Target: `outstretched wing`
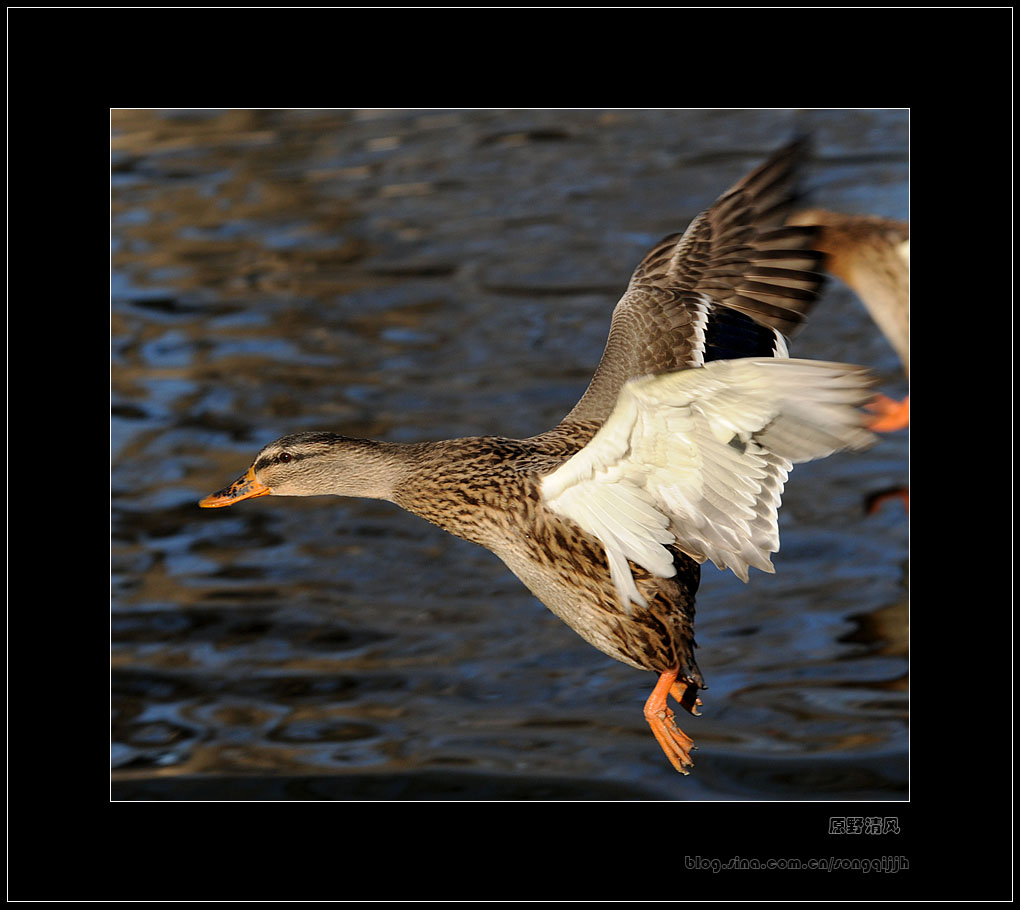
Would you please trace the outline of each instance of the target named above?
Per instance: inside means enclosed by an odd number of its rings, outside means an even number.
[[[785,337],[797,329],[822,286],[821,255],[813,249],[814,228],[782,225],[793,199],[794,172],[807,151],[803,141],[787,146],[725,193],[708,210],[697,216],[684,233],[668,236],[650,251],[636,269],[627,290],[615,308],[604,354],[587,390],[565,420],[603,420],[611,413],[622,385],[629,379],[653,373],[699,366],[714,360],[753,356],[786,356]]]
[[[645,605],[626,560],[630,560],[662,578],[674,576],[673,558],[666,546],[672,544],[701,563],[708,559],[746,581],[750,565],[770,573],[774,570],[768,554],[779,549],[777,514],[783,488],[792,464],[824,457],[838,450],[865,448],[872,440],[856,407],[868,400],[871,380],[862,368],[841,364],[780,358],[718,361],[699,369],[685,370],[627,381],[614,411],[586,446],[542,480],[542,496],[551,510],[572,520],[603,543],[621,603]]]

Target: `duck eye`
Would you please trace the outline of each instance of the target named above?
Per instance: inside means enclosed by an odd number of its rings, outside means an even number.
[[[286,463],[292,461],[292,454],[285,452],[279,456],[279,461],[282,463]]]

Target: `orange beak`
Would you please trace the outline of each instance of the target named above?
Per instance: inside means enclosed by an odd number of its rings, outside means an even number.
[[[270,494],[272,490],[255,478],[254,465],[246,473],[229,486],[204,498],[198,503],[201,508],[218,508],[228,506],[243,500]]]

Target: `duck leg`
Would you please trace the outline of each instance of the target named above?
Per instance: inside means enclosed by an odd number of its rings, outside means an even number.
[[[688,768],[694,765],[689,753],[694,747],[693,740],[681,731],[675,723],[673,710],[667,706],[667,696],[671,694],[684,708],[694,714],[698,714],[696,707],[702,703],[696,696],[697,688],[682,682],[677,682],[678,668],[674,668],[660,674],[659,678],[644,707],[644,715],[651,728],[653,734],[675,769],[684,775],[689,774]]]
[[[877,432],[892,432],[909,426],[909,395],[900,402],[878,393],[866,407],[876,415],[868,421],[867,427]],[[899,497],[903,502],[905,510],[909,511],[909,488],[900,486],[870,494],[865,503],[865,509],[869,515],[877,512],[885,501]]]
[[[679,705],[686,710],[693,716],[701,716],[701,711],[697,709],[703,706],[702,700],[697,696],[698,688],[688,683],[680,681],[675,681],[670,688],[670,694]]]
[[[909,426],[909,396],[898,402],[882,394],[877,394],[866,407],[876,415],[868,424],[870,429],[880,432],[892,432]]]
[[[894,499],[900,499],[903,503],[904,508],[909,512],[909,491],[908,487],[898,486],[885,489],[869,495],[865,501],[865,510],[868,515],[872,515],[877,513],[885,502]]]

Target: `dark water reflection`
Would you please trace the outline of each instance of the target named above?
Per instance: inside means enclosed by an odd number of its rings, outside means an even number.
[[[113,793],[115,799],[903,799],[907,791],[907,521],[897,503],[866,517],[860,503],[869,492],[906,481],[906,434],[885,437],[873,451],[796,468],[786,491],[776,576],[755,575],[749,585],[707,569],[699,598],[699,661],[708,681],[705,716],[686,725],[700,747],[693,776],[681,778],[667,764],[640,715],[653,678],[603,657],[547,612],[495,558],[381,502],[259,499],[225,511],[199,511],[196,500],[237,476],[264,443],[284,433],[316,428],[401,441],[489,433],[526,437],[554,425],[581,393],[602,350],[612,306],[644,251],[663,234],[680,228],[734,179],[796,132],[813,132],[817,153],[808,176],[818,204],[837,210],[907,217],[907,115],[882,111],[122,112],[113,116],[113,613]],[[794,346],[795,355],[868,363],[891,395],[906,391],[896,358],[855,299],[835,283]]]

